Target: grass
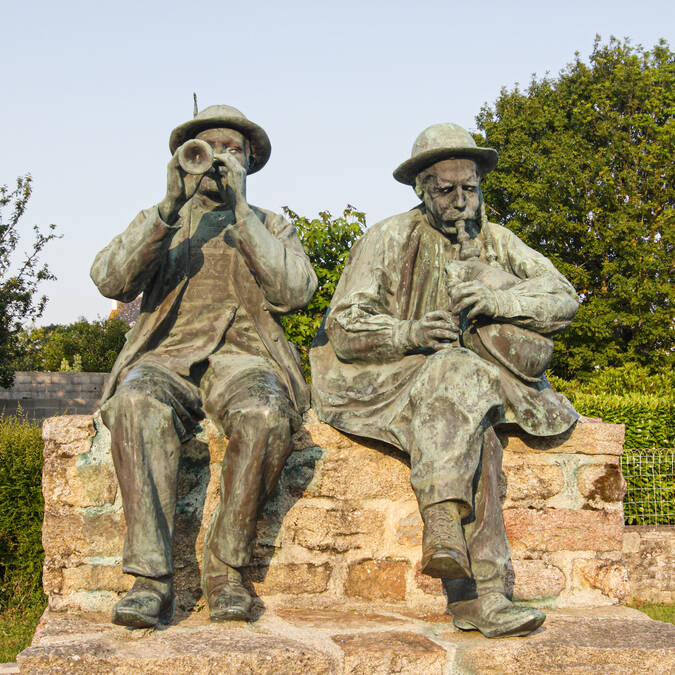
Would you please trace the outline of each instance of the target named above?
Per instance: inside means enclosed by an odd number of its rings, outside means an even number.
[[[12,662],[16,661],[16,655],[30,644],[36,626],[44,608],[41,604],[34,604],[27,608],[11,607],[0,612],[0,663]]]
[[[641,603],[636,603],[631,605],[632,607],[641,611],[646,614],[651,618],[658,621],[667,622],[675,625],[675,605],[671,604]]]

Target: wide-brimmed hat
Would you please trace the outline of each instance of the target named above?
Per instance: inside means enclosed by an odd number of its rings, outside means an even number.
[[[402,163],[393,173],[394,178],[399,182],[410,185],[414,184],[416,175],[421,171],[441,160],[452,158],[467,158],[475,160],[480,165],[483,175],[492,170],[497,165],[498,153],[495,149],[478,147],[470,133],[459,125],[451,123],[439,123],[429,127],[419,134],[413,145],[410,159]]]
[[[271,144],[267,133],[258,125],[252,122],[240,111],[233,107],[225,105],[212,105],[199,112],[193,119],[178,126],[171,133],[169,143],[171,154],[175,152],[177,148],[187,140],[193,138],[200,132],[210,128],[227,128],[239,131],[247,138],[250,145],[251,153],[248,175],[254,173],[262,168],[267,162],[271,153]]]

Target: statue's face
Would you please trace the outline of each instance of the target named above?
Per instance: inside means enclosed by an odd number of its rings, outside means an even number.
[[[211,128],[198,133],[195,138],[207,142],[213,149],[215,154],[231,154],[244,168],[248,169],[250,152],[248,143],[245,137],[238,131],[226,128]],[[219,199],[220,194],[215,179],[209,176],[205,176],[200,183],[199,192],[214,198]],[[224,189],[227,183],[226,173],[223,169],[219,179]]]
[[[456,220],[472,221],[477,219],[480,208],[480,175],[477,164],[473,160],[456,158],[441,161],[431,166],[422,173],[416,190],[423,201],[435,227],[445,233],[454,232]]]

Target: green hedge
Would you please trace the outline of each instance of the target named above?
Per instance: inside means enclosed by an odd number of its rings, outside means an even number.
[[[626,424],[625,448],[675,447],[675,398],[671,396],[663,397],[653,394],[581,394],[569,397],[578,412],[586,416],[602,418],[606,422]]]
[[[41,489],[41,475],[43,459],[43,445],[40,425],[20,417],[0,418],[0,611],[9,607],[24,607],[45,603],[40,580],[44,555],[41,542],[41,533],[43,514],[43,499]]]

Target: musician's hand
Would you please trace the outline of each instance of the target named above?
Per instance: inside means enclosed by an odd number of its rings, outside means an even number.
[[[456,285],[451,292],[452,307],[454,312],[458,314],[469,307],[473,307],[467,314],[467,319],[471,320],[481,315],[488,317],[495,317],[498,311],[498,307],[496,297],[493,291],[479,281],[468,281]]]
[[[458,338],[459,330],[455,317],[449,312],[441,310],[426,313],[423,318],[412,323],[410,333],[410,337],[415,346],[436,351],[450,346]]]
[[[165,197],[159,204],[159,209],[160,217],[166,222],[171,225],[177,220],[179,210],[194,194],[198,188],[204,174],[196,175],[186,173],[180,166],[178,159],[178,154],[179,148],[174,154],[167,166],[167,189]]]

